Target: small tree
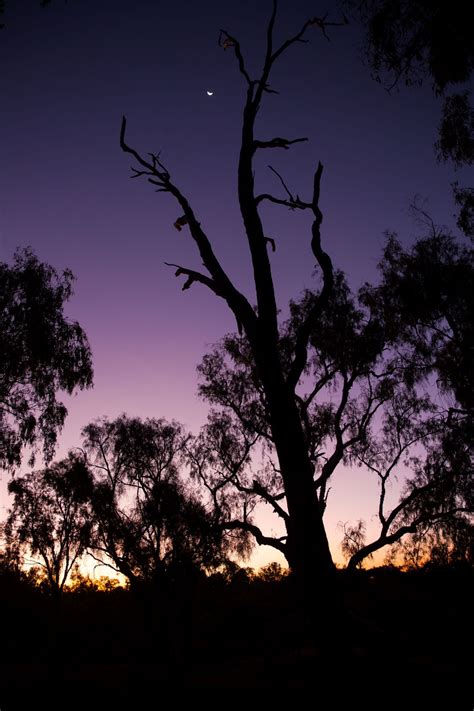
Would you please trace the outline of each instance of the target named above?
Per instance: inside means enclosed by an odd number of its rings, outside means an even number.
[[[5,528],[8,547],[15,550],[26,563],[39,565],[44,572],[50,589],[56,595],[60,594],[75,563],[85,551],[89,541],[91,527],[90,520],[90,510],[87,504],[87,499],[90,480],[86,469],[82,461],[71,455],[66,459],[40,471],[36,471],[14,479],[9,484],[9,491],[13,496],[13,505],[9,512]]]
[[[277,583],[282,581],[288,574],[288,570],[282,567],[279,563],[275,562],[270,562],[264,566],[259,569],[257,575],[258,579],[266,583]]]
[[[198,495],[180,476],[180,468],[183,464],[185,449],[189,439],[178,423],[154,419],[143,420],[122,416],[112,422],[105,419],[85,427],[83,449],[93,480],[90,496],[92,529],[91,554],[102,562],[109,562],[133,584],[143,581],[154,582],[221,563],[223,540],[221,530],[205,508]]]
[[[13,266],[0,262],[0,466],[11,470],[20,464],[22,447],[29,446],[32,450],[30,465],[34,464],[34,454],[38,443],[42,443],[44,457],[48,461],[53,453],[58,432],[63,425],[67,412],[66,407],[56,397],[57,390],[62,390],[71,393],[77,388],[86,388],[92,386],[92,365],[91,352],[85,333],[77,322],[69,322],[63,313],[64,304],[72,295],[73,274],[68,270],[59,275],[52,266],[41,263],[30,249],[16,251]]]

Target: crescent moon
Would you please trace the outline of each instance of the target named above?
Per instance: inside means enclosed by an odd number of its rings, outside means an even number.
[[[212,96],[214,92],[209,90],[206,91],[208,92],[206,92],[208,96]]]

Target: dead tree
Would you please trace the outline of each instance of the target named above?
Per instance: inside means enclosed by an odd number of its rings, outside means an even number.
[[[327,588],[334,575],[334,567],[322,518],[323,509],[316,494],[313,479],[314,471],[300,417],[295,390],[302,376],[307,360],[308,341],[328,303],[334,281],[332,261],[321,245],[321,226],[323,218],[319,203],[323,166],[319,162],[315,172],[311,196],[307,201],[292,193],[281,176],[277,174],[286,194],[285,198],[269,194],[255,194],[253,162],[257,151],[286,148],[307,138],[290,139],[279,137],[260,140],[254,136],[255,121],[266,93],[277,93],[269,84],[271,72],[276,62],[295,44],[308,41],[305,37],[309,29],[317,29],[326,40],[328,28],[346,23],[329,21],[326,16],[307,19],[295,34],[278,46],[274,46],[274,29],[278,2],[275,0],[266,33],[266,45],[263,68],[258,78],[253,78],[249,72],[238,40],[225,30],[220,32],[220,45],[233,51],[241,74],[247,86],[243,116],[241,146],[238,167],[238,199],[253,268],[257,302],[255,310],[243,293],[236,288],[220,263],[195,211],[172,177],[159,155],[147,154],[146,158],[126,142],[126,117],[122,121],[120,144],[123,151],[132,155],[136,162],[132,177],[144,177],[160,192],[170,193],[178,204],[182,213],[176,224],[180,229],[187,228],[199,252],[205,272],[200,272],[175,263],[176,275],[185,277],[184,291],[194,284],[202,284],[225,301],[234,315],[240,332],[244,332],[248,340],[265,395],[272,434],[279,462],[288,512],[287,556],[292,570],[307,598],[313,600],[316,590]],[[310,211],[313,216],[311,231],[311,249],[322,274],[322,286],[312,308],[300,325],[294,344],[291,367],[284,370],[280,357],[278,313],[271,264],[268,251],[269,244],[259,211],[265,201],[287,208]]]

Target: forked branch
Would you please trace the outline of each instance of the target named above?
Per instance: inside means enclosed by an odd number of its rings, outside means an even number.
[[[286,546],[283,540],[264,535],[260,528],[254,524],[247,521],[233,520],[232,521],[228,521],[221,524],[222,528],[226,530],[242,530],[252,534],[256,541],[260,545],[268,545],[278,550],[285,555],[286,551]]]
[[[190,288],[195,281],[203,284],[206,286],[218,296],[223,296],[219,292],[218,287],[212,279],[201,273],[181,266],[173,263],[164,262],[166,266],[176,267],[175,277],[183,275],[188,277],[182,287],[182,290],[186,290]]]
[[[289,198],[287,199],[277,198],[270,194],[265,193],[258,195],[255,199],[255,204],[258,206],[261,202],[266,201],[285,206],[292,210],[297,209],[311,209],[311,203],[304,202],[298,195],[295,196],[289,189],[280,173],[269,164],[269,169],[277,176]]]
[[[308,138],[304,137],[293,139],[287,139],[280,137],[276,137],[267,141],[254,140],[254,144],[254,149],[273,148],[282,148],[286,150],[292,145],[296,143],[299,143],[308,141]]]
[[[314,216],[311,245],[312,251],[323,274],[323,286],[313,306],[301,324],[297,333],[293,361],[290,368],[287,381],[291,389],[295,388],[306,365],[307,359],[307,349],[310,336],[328,302],[334,286],[334,278],[332,261],[327,253],[321,247],[321,226],[323,219],[323,214],[319,206],[321,178],[323,171],[323,165],[319,162],[314,178],[313,189],[313,195],[311,206]]]
[[[158,186],[160,191],[170,193],[180,205],[183,214],[175,223],[175,227],[180,228],[188,224],[191,235],[199,251],[203,264],[209,273],[210,277],[177,265],[177,275],[185,275],[189,279],[185,282],[184,289],[189,288],[193,282],[197,281],[207,286],[216,294],[225,300],[233,312],[239,328],[243,325],[250,339],[255,331],[256,317],[250,304],[242,293],[237,290],[229,278],[215,255],[211,244],[186,197],[172,181],[170,173],[163,164],[158,154],[149,154],[150,160],[145,159],[133,148],[126,143],[126,117],[123,117],[120,134],[120,145],[123,151],[132,155],[142,169],[133,168],[133,177],[146,177],[149,182]]]

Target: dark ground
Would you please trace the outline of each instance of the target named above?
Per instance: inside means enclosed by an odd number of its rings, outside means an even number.
[[[164,600],[146,591],[136,595],[121,589],[110,592],[82,591],[64,594],[60,608],[46,595],[11,576],[0,575],[1,632],[0,655],[0,710],[25,707],[19,701],[33,693],[37,702],[48,699],[48,707],[54,706],[55,692],[63,686],[80,693],[105,692],[117,700],[153,691],[157,709],[161,693],[193,688],[206,689],[323,689],[332,701],[317,708],[340,708],[335,699],[340,695],[378,700],[375,706],[393,708],[446,708],[446,702],[433,704],[431,700],[450,699],[448,709],[474,708],[474,671],[472,663],[474,571],[449,569],[406,573],[382,569],[350,575],[339,573],[346,601],[351,611],[349,620],[334,626],[334,636],[323,644],[302,633],[298,612],[291,603],[291,590],[288,578],[276,583],[236,579],[227,585],[221,580],[209,580],[171,592]]]

